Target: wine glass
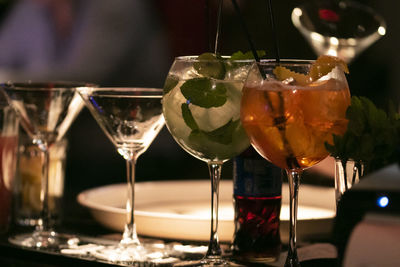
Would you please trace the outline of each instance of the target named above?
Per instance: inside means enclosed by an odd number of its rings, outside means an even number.
[[[32,233],[18,235],[10,237],[10,242],[18,245],[35,248],[58,248],[64,245],[71,245],[78,242],[77,238],[71,235],[55,232],[49,205],[49,149],[57,142],[61,140],[84,105],[76,90],[78,88],[85,88],[95,86],[90,84],[67,82],[25,82],[21,83],[7,83],[1,86],[10,104],[19,116],[21,124],[33,142],[39,149],[42,155],[42,172],[40,196],[41,211],[39,220],[37,225]]]
[[[331,62],[321,62],[317,64],[307,60],[282,60],[278,62],[271,60],[255,64],[250,71],[244,87],[241,105],[241,120],[252,145],[258,153],[271,162],[286,171],[288,178],[290,194],[290,223],[288,257],[284,266],[299,266],[296,248],[296,231],[298,192],[302,171],[314,165],[329,155],[325,148],[325,142],[332,143],[332,134],[342,135],[346,129],[347,123],[345,116],[346,110],[350,102],[350,93],[344,72],[340,66],[332,67]]]
[[[121,156],[126,160],[127,174],[127,201],[126,205],[127,219],[122,238],[117,246],[107,246],[102,249],[95,251],[95,256],[109,261],[127,263],[146,260],[146,249],[140,242],[137,235],[134,217],[134,199],[135,165],[137,160],[140,155],[145,152],[164,125],[161,103],[163,89],[147,88],[81,88],[79,92],[91,113],[101,128],[114,145]]]
[[[293,23],[311,45],[317,55],[322,55],[326,54],[336,56],[349,63],[359,54],[379,39],[386,34],[386,24],[383,18],[373,9],[357,2],[345,0],[340,1],[334,0],[329,1],[314,1],[305,3],[293,9],[291,17]]]
[[[176,142],[186,151],[193,156],[207,163],[211,180],[211,234],[207,253],[201,261],[183,262],[179,266],[225,265],[228,261],[223,259],[218,237],[218,209],[219,183],[223,163],[237,155],[249,147],[249,141],[240,121],[240,101],[242,94],[242,88],[250,66],[253,60],[231,60],[225,57],[218,59],[211,56],[202,59],[195,56],[176,57],[171,67],[164,86],[163,107],[163,113],[166,121],[166,125]]]

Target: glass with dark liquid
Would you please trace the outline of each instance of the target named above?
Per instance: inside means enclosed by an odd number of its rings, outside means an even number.
[[[281,193],[282,182],[281,177],[281,170],[265,160],[251,147],[234,160],[234,187],[235,231],[232,246],[233,255],[237,260],[245,262],[271,262],[276,261],[279,256],[281,250],[280,227]]]

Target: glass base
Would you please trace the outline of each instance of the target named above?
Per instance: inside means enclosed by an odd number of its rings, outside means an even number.
[[[27,247],[32,248],[47,248],[56,249],[63,248],[75,245],[79,243],[79,239],[76,236],[72,235],[57,233],[53,231],[36,231],[32,233],[21,234],[9,237],[9,242],[15,245]]]
[[[91,252],[91,255],[98,259],[115,263],[132,264],[132,263],[143,262],[150,260],[150,253],[152,253],[140,245],[135,245],[125,246],[120,244],[118,245],[104,246],[104,247],[95,251]]]
[[[205,258],[200,260],[192,261],[184,261],[173,265],[174,267],[177,266],[177,267],[182,266],[186,267],[205,266],[235,266],[239,267],[242,266],[246,266],[236,263],[232,262],[228,260],[224,259],[217,257],[219,258]]]

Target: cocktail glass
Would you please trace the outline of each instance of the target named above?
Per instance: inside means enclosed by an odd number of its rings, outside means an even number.
[[[286,170],[289,182],[290,198],[290,223],[288,257],[284,266],[299,266],[296,248],[296,231],[298,192],[302,170],[313,166],[329,155],[325,148],[325,142],[332,143],[332,134],[342,135],[347,127],[347,121],[345,117],[346,110],[350,102],[350,95],[346,78],[341,66],[335,66],[328,62],[315,64],[311,61],[295,60],[291,61],[283,60],[279,62],[273,61],[263,61],[254,65],[250,71],[244,87],[241,105],[241,120],[252,145],[260,155],[282,169]]]
[[[61,140],[83,107],[83,102],[79,96],[76,89],[81,87],[85,88],[93,86],[89,84],[68,82],[28,82],[24,83],[11,83],[3,84],[2,88],[6,95],[10,104],[19,116],[21,124],[33,142],[39,149],[42,155],[42,173],[40,195],[40,217],[33,233],[23,234],[10,237],[10,242],[23,246],[37,248],[54,248],[78,242],[77,238],[71,235],[56,232],[52,220],[50,205],[49,190],[49,149],[57,142]]]
[[[326,54],[336,56],[343,59],[348,63],[352,61],[355,57],[387,33],[386,32],[386,24],[384,20],[374,9],[357,2],[345,0],[343,1],[332,0],[330,1],[313,1],[305,3],[295,8],[292,12],[291,18],[293,23],[311,45],[317,55],[324,55]]]
[[[171,67],[164,86],[163,107],[163,113],[166,121],[166,125],[176,142],[186,151],[193,156],[207,163],[211,180],[211,232],[208,250],[204,258],[199,261],[182,262],[179,266],[225,265],[228,261],[223,259],[218,237],[218,209],[219,185],[223,163],[237,155],[249,147],[249,141],[240,121],[240,102],[242,94],[242,88],[250,66],[254,60],[239,60],[235,61],[228,58],[218,58],[200,59],[196,56],[176,57]]]
[[[146,249],[140,242],[137,235],[134,217],[134,199],[135,165],[137,160],[140,155],[146,151],[164,125],[164,120],[161,102],[163,89],[143,88],[81,88],[79,92],[91,113],[101,128],[114,145],[121,156],[126,160],[127,174],[127,201],[126,206],[127,216],[127,220],[122,238],[117,246],[106,246],[102,249],[97,250],[94,254],[96,257],[110,261],[126,263],[135,262],[140,262],[146,260]]]

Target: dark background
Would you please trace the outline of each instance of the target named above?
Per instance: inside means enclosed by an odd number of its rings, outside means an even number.
[[[400,60],[398,51],[399,25],[395,6],[399,4],[395,1],[361,1],[372,7],[384,17],[387,23],[387,34],[355,59],[349,66],[350,70],[348,81],[352,95],[362,95],[370,97],[378,106],[385,107],[389,99],[394,100],[397,104],[400,68]],[[70,145],[67,162],[66,190],[76,194],[84,189],[111,183],[125,182],[125,162],[102,132],[85,109],[69,131]],[[207,13],[206,0],[159,0],[154,2],[160,13],[160,21],[166,31],[171,49],[171,64],[174,56],[197,54],[213,50],[217,8],[217,1],[209,1],[209,13]],[[208,179],[208,171],[205,163],[194,158],[178,147],[165,127],[149,148],[137,161],[136,181],[182,179]],[[280,49],[280,57],[285,58],[304,58],[313,59],[317,57],[309,45],[292,24],[290,17],[293,8],[304,1],[273,1]],[[267,13],[267,1],[259,0],[240,1],[244,18],[257,49],[264,49],[270,57],[274,57],[274,41]],[[230,54],[238,50],[249,51],[249,46],[230,1],[224,1],[222,28],[219,44],[220,54]],[[222,173],[223,179],[230,179],[232,175],[232,162],[226,162]],[[153,81],[143,85],[161,87],[168,70],[166,68],[159,81]],[[205,22],[206,13],[210,18],[210,23]]]

